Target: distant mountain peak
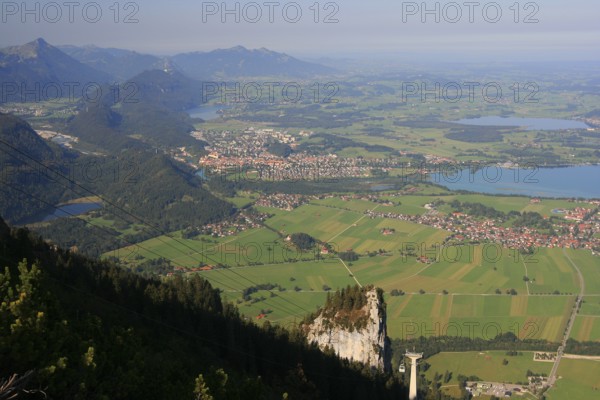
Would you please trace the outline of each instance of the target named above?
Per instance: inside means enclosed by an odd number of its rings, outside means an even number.
[[[0,82],[22,82],[34,87],[37,84],[68,82],[106,82],[110,80],[109,76],[77,61],[58,48],[51,45],[42,38],[38,38],[24,45],[8,47],[0,50]]]
[[[38,38],[33,41],[29,43],[32,44],[38,47],[49,47],[50,45],[42,38]]]

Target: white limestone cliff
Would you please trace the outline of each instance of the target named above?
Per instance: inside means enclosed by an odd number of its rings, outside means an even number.
[[[320,349],[324,350],[328,348],[332,349],[339,357],[360,362],[377,369],[388,370],[390,365],[390,348],[387,336],[385,304],[382,295],[378,295],[377,290],[373,288],[365,292],[367,300],[366,305],[361,309],[353,312],[353,320],[361,320],[354,326],[349,327],[347,323],[341,323],[338,318],[342,312],[336,312],[333,317],[325,317],[323,311],[315,318],[313,322],[305,327],[308,342],[317,344]]]

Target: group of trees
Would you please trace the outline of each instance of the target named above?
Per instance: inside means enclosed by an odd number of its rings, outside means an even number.
[[[508,216],[503,212],[499,211],[492,207],[486,206],[480,203],[462,202],[454,200],[449,203],[449,205],[454,211],[463,212],[472,216],[477,217],[481,217],[504,220]]]
[[[536,212],[524,212],[512,222],[515,227],[529,227],[543,229],[552,229],[552,223],[550,219],[545,219],[543,216]]]
[[[339,251],[338,256],[341,260],[350,262],[355,261],[359,259],[359,257],[357,253],[351,250],[347,250],[349,251],[340,252]]]
[[[310,250],[315,246],[316,242],[315,238],[305,233],[294,233],[290,235],[290,242],[300,250],[307,251],[305,250]]]
[[[298,146],[297,151],[306,151],[310,153],[321,154],[336,153],[345,149],[346,148],[362,148],[366,151],[371,152],[386,152],[393,153],[394,149],[390,147],[382,145],[374,145],[363,142],[358,142],[350,138],[335,135],[327,133],[320,133],[311,136],[311,141],[302,144]]]
[[[421,337],[409,339],[392,339],[392,349],[394,354],[402,354],[408,348],[410,349],[415,348],[424,353],[424,359],[441,352],[479,351],[490,350],[523,351],[527,350],[546,351],[555,352],[559,344],[540,339],[519,339],[511,332],[507,332],[498,335],[492,339],[488,340],[481,338],[474,338],[459,336],[441,336]]]
[[[333,292],[328,291],[325,304],[314,313],[307,315],[304,319],[302,325],[307,325],[312,323],[318,316],[322,316],[329,322],[343,327],[351,331],[363,328],[366,324],[370,316],[370,312],[364,308],[368,305],[367,293],[375,288],[371,285],[363,287],[357,285],[349,286]],[[385,314],[385,305],[383,297],[383,291],[378,288],[376,290],[378,302],[378,314]]]

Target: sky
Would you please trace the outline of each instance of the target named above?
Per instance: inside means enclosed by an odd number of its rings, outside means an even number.
[[[160,55],[167,55],[191,51],[206,51],[240,45],[250,48],[265,48],[303,57],[414,57],[425,56],[433,60],[478,60],[497,61],[600,60],[600,0],[537,0],[457,1],[339,0],[334,2],[309,0],[285,1],[258,0],[254,1],[146,0],[134,2],[113,0],[81,1],[42,1],[0,1],[0,47],[22,44],[40,37],[55,45],[67,44],[122,48]]]

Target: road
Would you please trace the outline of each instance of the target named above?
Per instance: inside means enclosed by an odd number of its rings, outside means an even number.
[[[351,224],[346,228],[329,239],[326,243],[332,243],[333,240],[351,228],[357,226],[358,222],[367,217],[368,217],[368,214],[365,214],[362,216],[353,223]],[[380,205],[379,203],[378,205],[374,207],[371,211],[375,211]]]
[[[585,283],[581,272],[577,266],[568,255],[565,248],[563,248],[563,253],[577,272],[580,284],[580,292],[577,298],[575,305],[572,310],[562,342],[557,351],[557,356],[548,378],[548,386],[551,387],[555,384],[557,377],[557,373],[566,345],[566,343],[569,337],[577,314],[582,301],[585,290]]]

